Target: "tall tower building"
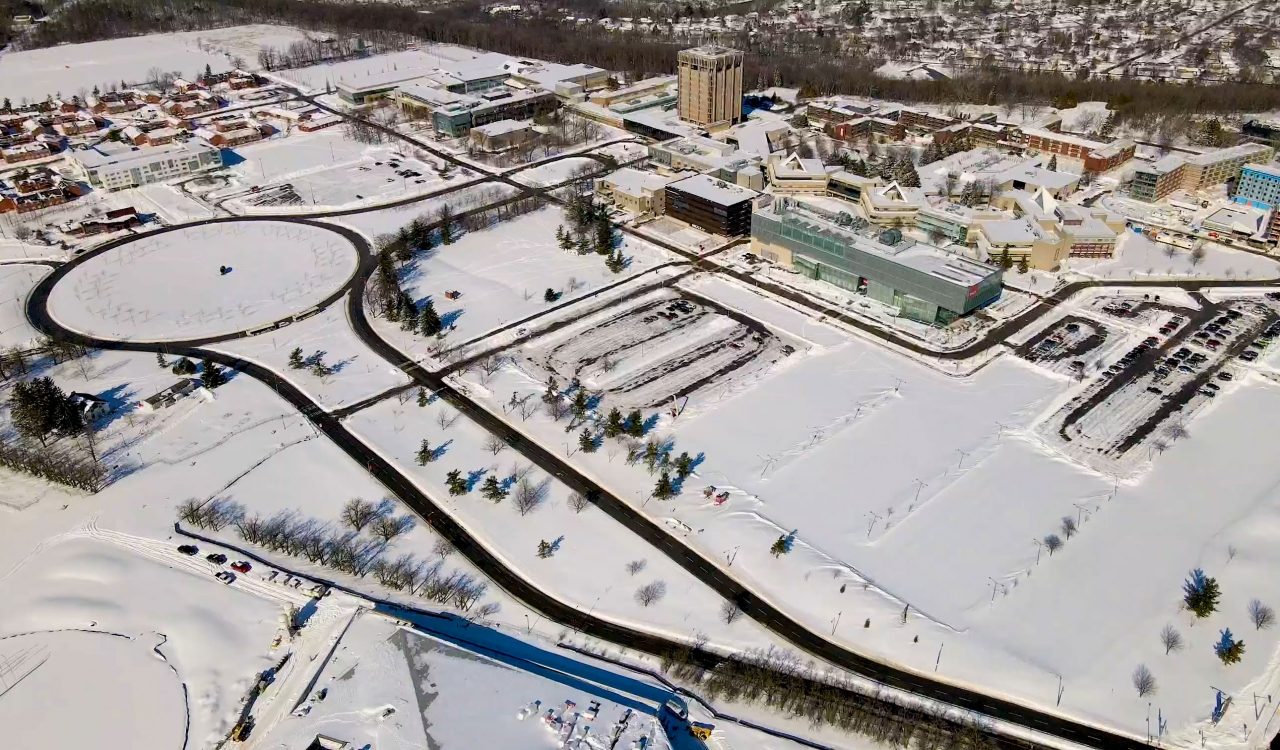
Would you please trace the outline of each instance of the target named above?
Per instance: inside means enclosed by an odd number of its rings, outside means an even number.
[[[705,45],[678,52],[678,84],[679,88],[678,113],[681,118],[705,126],[723,123],[738,123],[742,118],[741,112],[743,88],[743,52],[716,45]]]

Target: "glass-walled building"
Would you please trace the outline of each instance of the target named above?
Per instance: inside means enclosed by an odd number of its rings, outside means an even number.
[[[801,202],[781,198],[751,214],[752,250],[763,258],[789,267],[807,276],[871,298],[898,309],[901,316],[929,324],[945,324],[999,298],[1002,287],[1002,270],[904,237],[899,230],[873,227],[847,213],[832,213]]]

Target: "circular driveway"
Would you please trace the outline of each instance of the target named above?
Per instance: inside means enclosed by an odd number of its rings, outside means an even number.
[[[63,327],[92,337],[123,341],[166,341],[214,338],[267,325],[307,310],[341,289],[355,273],[360,259],[355,247],[341,234],[315,225],[281,221],[245,221],[216,222],[141,235],[135,240],[84,260],[62,277],[48,295],[48,314]]]

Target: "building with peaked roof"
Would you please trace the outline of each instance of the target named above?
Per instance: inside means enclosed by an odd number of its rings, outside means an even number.
[[[868,297],[896,309],[901,316],[929,324],[944,324],[998,299],[1002,291],[1001,269],[904,237],[899,229],[876,227],[854,216],[852,211],[832,211],[799,198],[780,197],[753,213],[751,221],[752,250],[761,257],[807,276]]]
[[[827,169],[820,160],[802,158],[797,154],[793,153],[786,156],[779,154],[771,154],[766,163],[766,172],[769,183],[775,193],[782,194],[804,194],[821,195],[826,193],[829,176]]]
[[[915,223],[920,208],[928,203],[923,189],[900,186],[896,181],[883,186],[861,191],[860,205],[870,223],[886,226],[908,226]]]

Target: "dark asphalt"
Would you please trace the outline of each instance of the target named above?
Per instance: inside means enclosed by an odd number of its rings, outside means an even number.
[[[372,350],[407,373],[417,383],[432,390],[478,424],[508,442],[511,447],[573,489],[593,498],[598,507],[726,598],[739,602],[744,612],[797,647],[831,663],[884,684],[1091,747],[1136,749],[1143,741],[886,664],[833,643],[811,631],[751,591],[675,537],[559,458],[445,383],[440,374],[428,372],[376,335],[364,314],[361,291],[375,267],[367,241],[353,229],[311,220],[375,210],[371,208],[295,216],[231,217],[205,220],[182,226],[228,221],[294,221],[337,231],[353,243],[361,256],[359,268],[349,285],[323,301],[328,306],[347,294],[348,314],[357,334]],[[40,282],[29,297],[27,311],[33,325],[48,336],[102,349],[165,353],[218,362],[272,386],[287,401],[310,418],[317,428],[444,536],[496,584],[547,617],[601,639],[655,654],[667,653],[683,644],[592,617],[550,596],[512,570],[464,530],[454,519],[399,471],[344,428],[339,419],[274,372],[260,365],[200,347],[244,334],[179,342],[120,342],[92,338],[62,328],[47,313],[48,294],[57,282],[78,264],[137,238],[114,240],[59,267]],[[993,328],[983,339],[960,350],[939,354],[888,331],[835,311],[823,309],[798,293],[729,268],[713,266],[702,257],[645,234],[640,237],[689,259],[695,267],[722,273],[855,327],[903,349],[928,356],[957,360],[981,353],[1045,315],[1072,295],[1091,287],[1109,286],[1196,289],[1207,287],[1277,286],[1277,281],[1079,282],[1064,286],[1027,313]],[[554,187],[531,189],[501,174],[481,180],[513,185],[521,191],[515,199],[534,195],[554,200],[549,194]],[[459,166],[470,166],[417,140],[387,128],[388,132]],[[1028,744],[993,735],[1003,746],[1014,747]],[[702,654],[703,659],[714,661],[714,655]]]

